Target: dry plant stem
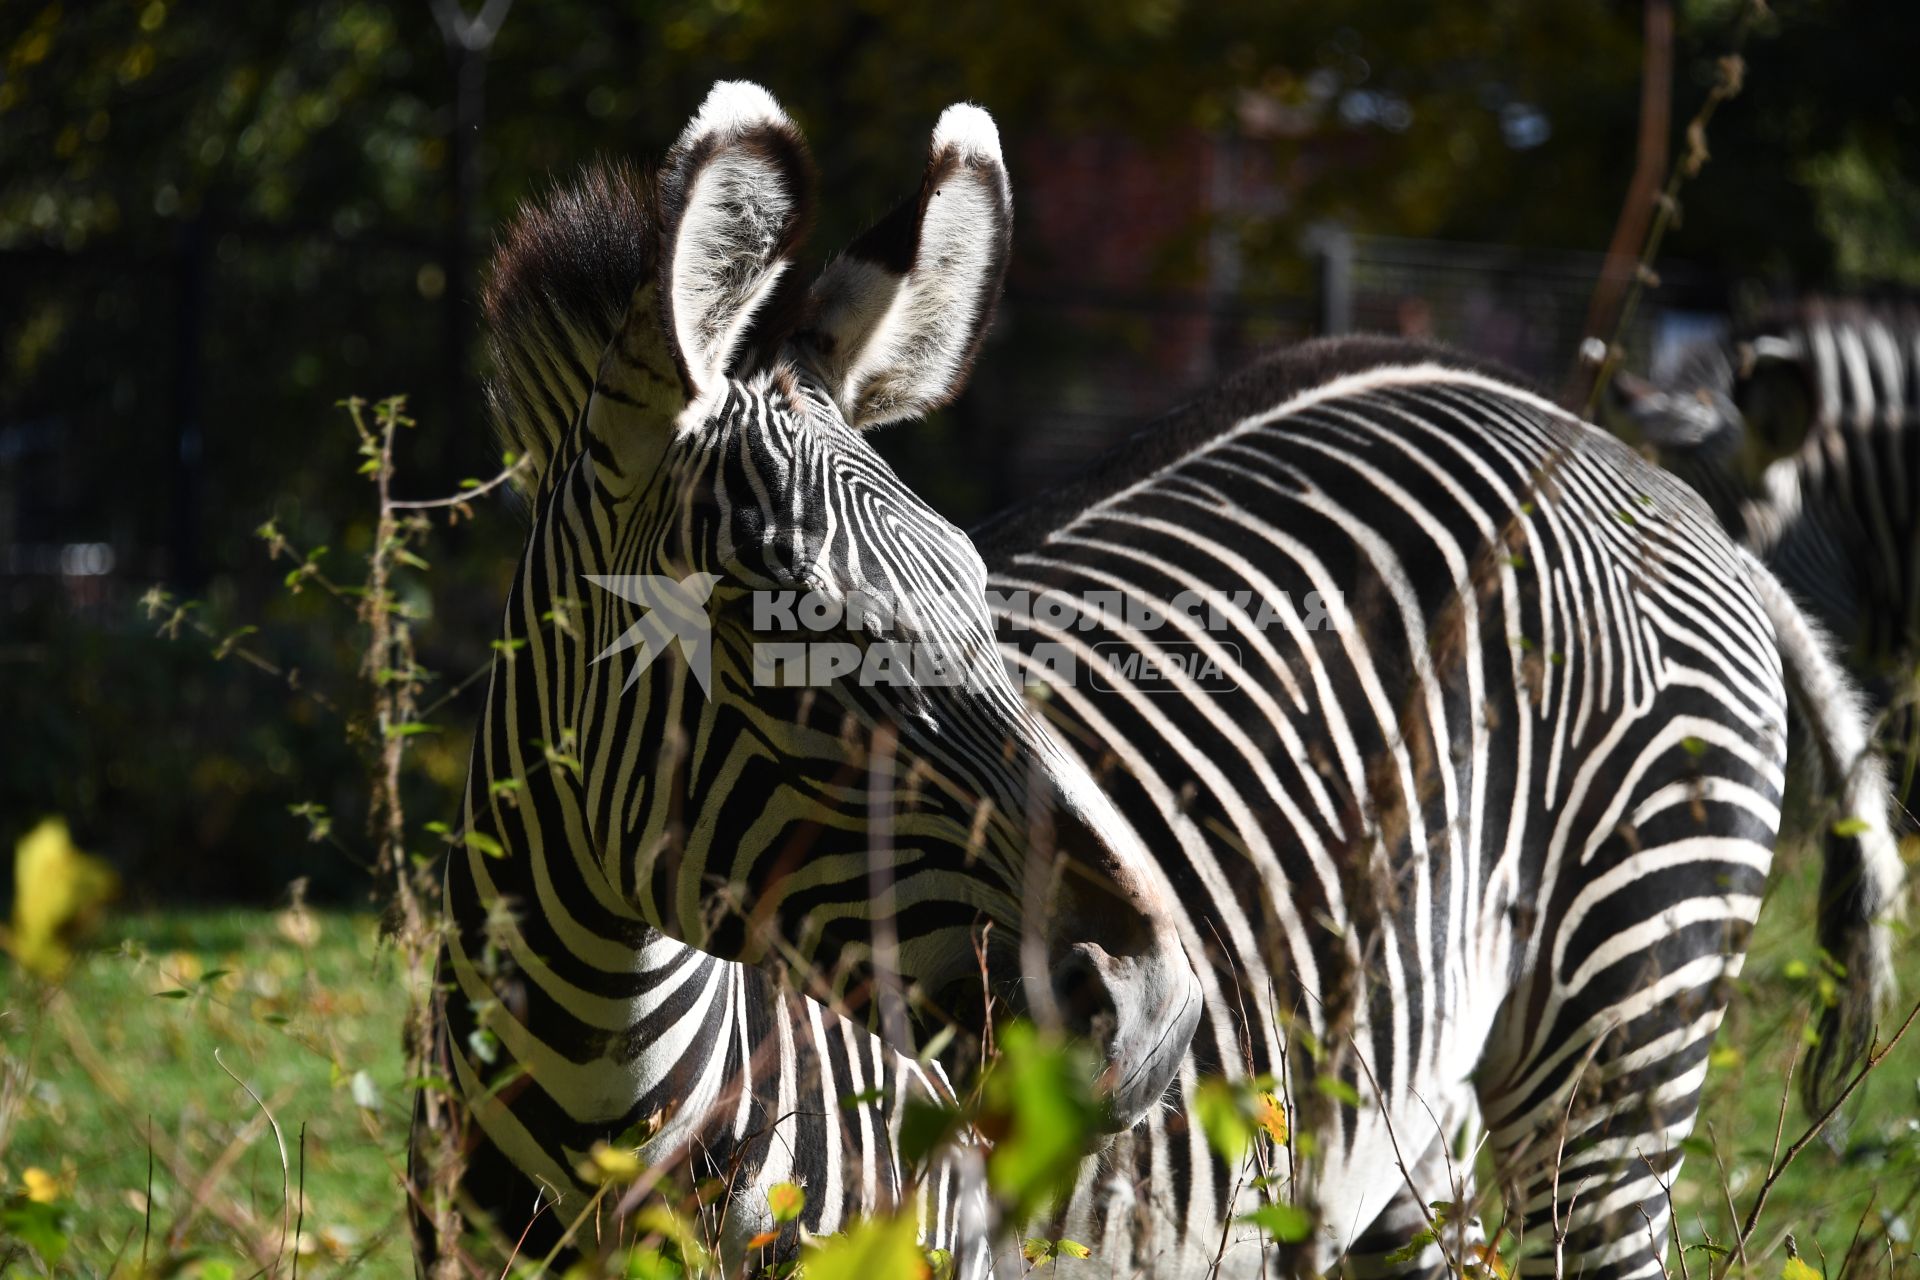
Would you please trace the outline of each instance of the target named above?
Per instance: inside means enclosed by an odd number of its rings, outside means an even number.
[[[1462,1268],[1445,1244],[1440,1225],[1434,1217],[1420,1190],[1413,1180],[1390,1118],[1390,1110],[1365,1055],[1359,1051],[1356,1038],[1350,1032],[1348,1038],[1356,1060],[1364,1071],[1375,1095],[1399,1169],[1446,1264],[1448,1275],[1459,1275]]]
[[[392,573],[414,531],[402,525],[392,493],[395,439],[400,426],[409,424],[398,401],[388,400],[375,407],[376,438],[364,424],[364,403],[352,399],[347,408],[373,462],[372,471],[378,502],[378,519],[361,613],[370,633],[362,673],[372,692],[379,749],[371,780],[369,814],[380,873],[390,876],[397,913],[395,940],[404,963],[409,991],[407,1069],[413,1079],[429,1079],[434,1033],[434,995],[429,989],[438,935],[422,904],[423,895],[433,892],[430,875],[414,867],[406,846],[406,820],[401,784],[411,726],[418,722],[417,692],[419,679],[410,626],[393,595]],[[456,1142],[447,1108],[435,1088],[422,1089],[427,1137],[421,1144],[427,1187],[418,1189],[428,1206],[436,1243],[435,1280],[456,1276],[461,1223],[452,1188],[458,1169]]]
[[[1734,1202],[1730,1176],[1725,1165],[1717,1135],[1711,1123],[1706,1126],[1720,1180],[1719,1184],[1727,1211],[1730,1225],[1738,1220],[1738,1214]],[[1735,1248],[1731,1255],[1737,1258],[1743,1268],[1749,1265],[1745,1253],[1745,1241],[1743,1237],[1735,1240]]]
[[[1655,205],[1655,194],[1668,168],[1668,135],[1671,119],[1673,30],[1672,0],[1644,0],[1643,44],[1639,130],[1634,171],[1601,271],[1583,331],[1592,334],[1608,330],[1612,311],[1632,276],[1631,264],[1639,247],[1643,245]]]
[[[280,1243],[275,1255],[275,1266],[285,1252],[289,1227],[288,1177],[289,1173],[283,1134],[271,1110],[255,1090],[229,1068],[220,1057],[219,1050],[215,1048],[213,1055],[216,1065],[246,1092],[266,1119],[274,1135],[282,1173],[282,1218]]]
[[[297,1210],[293,1241],[292,1280],[298,1280],[301,1237],[304,1229],[304,1161],[306,1124],[303,1120],[298,1137],[298,1151]]]
[[[909,1033],[904,991],[899,974],[899,943],[892,864],[893,777],[897,744],[896,732],[891,725],[876,729],[869,753],[869,781],[870,813],[868,865],[869,896],[873,914],[871,926],[876,995],[879,1005],[879,1023],[883,1040],[898,1052],[911,1053],[914,1047]]]
[[[1596,1036],[1587,1048],[1570,1084],[1566,1106],[1558,1128],[1551,1186],[1551,1210],[1553,1230],[1553,1246],[1556,1276],[1564,1275],[1564,1246],[1570,1227],[1573,1205],[1571,1201],[1567,1204],[1566,1221],[1562,1222],[1560,1192],[1560,1176],[1564,1163],[1564,1148],[1571,1125],[1571,1117],[1586,1070],[1591,1066],[1605,1040],[1616,1027],[1610,1026],[1607,1030]]]
[[[1834,1117],[1872,1072],[1876,1070],[1899,1043],[1920,1014],[1920,1003],[1916,1003],[1889,1040],[1869,1053],[1866,1061],[1837,1097],[1788,1148],[1777,1162],[1770,1159],[1770,1167],[1737,1238],[1744,1264],[1744,1246],[1757,1228],[1759,1219],[1771,1191],[1783,1173]],[[1714,1280],[1722,1280],[1729,1268],[1723,1266]]]
[[[152,1140],[152,1120],[150,1112],[147,1118],[147,1171],[143,1213],[142,1249],[141,1258],[141,1276],[147,1275],[148,1270],[148,1253],[151,1234],[152,1212],[154,1156]]]
[[[1654,278],[1653,265],[1665,236],[1678,212],[1678,194],[1686,181],[1697,174],[1707,161],[1706,130],[1720,105],[1740,93],[1744,71],[1742,52],[1754,23],[1767,12],[1765,0],[1749,0],[1736,24],[1729,53],[1721,58],[1714,86],[1687,126],[1685,152],[1670,165],[1667,181],[1656,201],[1651,223],[1626,296],[1615,319],[1601,363],[1595,371],[1581,416],[1592,419],[1615,367],[1620,338],[1630,324],[1648,282]]]

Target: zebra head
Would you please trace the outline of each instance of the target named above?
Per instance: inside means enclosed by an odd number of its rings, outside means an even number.
[[[1000,658],[985,601],[985,568],[971,541],[897,479],[861,433],[939,406],[959,391],[992,314],[1008,258],[1012,207],[995,126],[981,109],[956,105],[940,118],[921,189],[864,234],[805,290],[787,272],[809,217],[811,167],[799,132],[761,88],[720,83],[671,151],[655,186],[657,252],[602,360],[579,431],[583,500],[557,484],[542,500],[548,513],[577,502],[584,576],[613,589],[584,591],[587,664],[577,690],[587,817],[608,878],[662,932],[730,960],[778,962],[897,1036],[905,1006],[979,1034],[995,1009],[1054,1017],[1098,1045],[1114,1123],[1131,1126],[1168,1086],[1200,1014],[1198,987],[1151,860],[1085,771],[1047,731]],[[621,589],[621,583],[669,584],[663,594]]]
[[[1767,470],[1800,450],[1814,422],[1805,345],[1795,338],[1763,336],[1732,344],[1719,340],[1704,341],[1686,353],[1672,375],[1657,385],[1622,371],[1609,381],[1603,412],[1609,428],[1650,450],[1657,463],[1684,479],[1705,497],[1726,526],[1738,533],[1746,520],[1744,505],[1761,492]]]

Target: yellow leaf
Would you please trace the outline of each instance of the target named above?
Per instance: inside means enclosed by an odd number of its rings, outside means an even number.
[[[801,1187],[789,1182],[782,1182],[769,1188],[767,1195],[769,1211],[775,1223],[785,1223],[797,1219],[804,1209],[806,1201],[805,1192]]]
[[[61,1188],[59,1179],[38,1167],[28,1167],[23,1171],[22,1178],[28,1199],[41,1204],[52,1204],[61,1198]]]
[[[1822,1273],[1798,1256],[1788,1258],[1783,1268],[1782,1280],[1824,1280]]]
[[[1262,1092],[1256,1095],[1254,1102],[1254,1118],[1257,1125],[1274,1143],[1284,1145],[1288,1136],[1288,1121],[1284,1106],[1272,1092]]]
[[[92,927],[119,890],[119,876],[105,863],[80,851],[72,842],[66,820],[56,817],[44,820],[16,843],[14,866],[16,886],[12,929],[11,950],[24,967],[50,981],[62,976],[71,959],[71,944]]]
[[[588,1181],[627,1183],[636,1180],[646,1167],[636,1153],[630,1149],[613,1147],[604,1142],[595,1142],[581,1172]]]
[[[1509,1280],[1510,1270],[1506,1262],[1497,1251],[1482,1243],[1477,1243],[1469,1246],[1467,1252],[1469,1259],[1487,1274],[1499,1280]]]

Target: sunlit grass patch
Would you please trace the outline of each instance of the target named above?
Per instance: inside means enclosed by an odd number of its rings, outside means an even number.
[[[1730,1245],[1736,1233],[1728,1206],[1729,1192],[1740,1222],[1745,1222],[1773,1159],[1776,1129],[1782,1155],[1812,1122],[1800,1104],[1797,1079],[1789,1088],[1785,1075],[1802,1039],[1822,973],[1813,933],[1820,878],[1817,856],[1788,849],[1779,858],[1743,974],[1714,1048],[1700,1116],[1682,1175],[1672,1190],[1683,1239],[1688,1245]],[[1893,1243],[1894,1274],[1918,1275],[1912,1239],[1920,1227],[1920,1025],[1868,1077],[1842,1115],[1844,1123],[1815,1139],[1778,1178],[1745,1251],[1751,1263],[1769,1256],[1768,1275],[1778,1274],[1788,1233],[1809,1263],[1835,1277],[1855,1240],[1882,1242],[1866,1259],[1856,1254],[1853,1267],[1890,1275],[1887,1242]],[[1900,985],[1882,1035],[1890,1035],[1920,996],[1920,953],[1905,930],[1895,937],[1895,962]],[[1693,1273],[1718,1269],[1724,1259],[1699,1249],[1688,1254]],[[1782,1123],[1782,1094],[1789,1094]]]
[[[187,1273],[249,1275],[271,1260],[299,1221],[304,1275],[358,1269],[393,1276],[409,1271],[399,1179],[410,1100],[404,1086],[400,1040],[404,994],[394,966],[377,948],[371,917],[320,913],[227,911],[138,916],[114,922],[107,939],[81,955],[60,987],[44,988],[0,964],[0,1043],[6,1055],[0,1093],[0,1194],[20,1198],[32,1170],[56,1210],[67,1242],[64,1271],[104,1275],[113,1262],[191,1254],[200,1259]],[[300,1184],[304,1125],[304,1202],[290,1195],[284,1224],[280,1142],[286,1145],[288,1183]],[[281,1131],[277,1140],[267,1116],[229,1072],[257,1093]]]

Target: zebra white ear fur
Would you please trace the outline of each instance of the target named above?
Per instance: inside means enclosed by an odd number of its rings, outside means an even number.
[[[995,124],[982,108],[959,103],[945,110],[934,130],[928,167],[920,190],[866,232],[823,272],[809,295],[807,318],[795,342],[807,351],[850,424],[863,429],[922,414],[947,402],[961,390],[989,325],[1002,288],[1010,250],[1012,210],[1010,188]]]
[[[660,285],[662,319],[691,398],[723,378],[743,334],[788,266],[810,220],[813,190],[811,163],[802,136],[771,96],[756,84],[738,81],[717,83],[666,159],[658,185],[661,244]]]

